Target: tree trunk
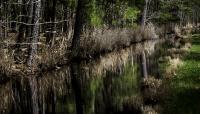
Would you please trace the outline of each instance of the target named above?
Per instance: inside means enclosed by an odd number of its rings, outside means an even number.
[[[30,0],[28,6],[28,16],[27,23],[29,24],[33,24],[33,17],[34,13],[33,15],[34,5],[34,0]],[[32,31],[33,26],[31,25],[27,25],[26,32],[26,36],[27,40],[26,38],[27,42],[30,42],[30,38],[31,40],[33,29]]]
[[[141,23],[142,27],[143,29],[146,23],[147,13],[148,8],[148,4],[149,0],[145,0],[145,5],[143,10],[142,21]]]
[[[56,1],[58,0],[53,0],[53,5],[51,18],[52,20],[51,29],[51,33],[50,37],[52,40],[50,46],[51,44],[51,48],[54,44],[55,40],[55,36],[56,32],[55,33],[56,27],[56,23],[55,25],[56,17],[56,6],[57,2]]]
[[[87,6],[88,2],[91,2],[88,0],[78,0],[78,6],[77,4],[76,14],[75,25],[73,38],[72,43],[71,50],[72,48],[72,57],[77,57],[79,53],[80,49],[79,51],[80,43],[80,39],[81,35],[84,25],[86,25],[87,21],[88,16],[89,17],[87,13]]]
[[[14,56],[16,63],[23,63],[26,58],[24,56],[26,55],[24,55],[25,53],[21,51],[21,48],[25,47],[23,46],[19,43],[23,43],[25,40],[25,34],[24,36],[26,29],[26,25],[22,24],[20,24],[19,27],[19,32],[17,36],[16,41],[17,44],[15,46],[15,56]],[[20,9],[20,14],[22,15],[26,15],[26,10],[25,6],[21,6]],[[23,16],[23,17],[20,18],[19,21],[25,23],[27,22],[27,18]],[[27,2],[24,0],[18,2],[21,3],[25,4]]]
[[[2,19],[0,17],[0,37],[2,40],[3,34],[2,28],[3,30],[2,23]]]
[[[0,15],[0,41],[2,39],[3,35],[3,26],[2,21],[3,23],[3,19]],[[3,2],[4,1],[0,0],[0,14],[2,15],[3,11]]]
[[[36,60],[37,56],[37,45],[39,37],[39,22],[40,16],[41,4],[41,0],[34,0],[36,1],[32,0],[37,3],[35,3],[34,13],[33,24],[34,22],[32,36],[31,40],[30,44],[31,43],[30,47],[29,56],[27,64],[29,68],[31,68],[32,71],[34,67],[37,66]]]

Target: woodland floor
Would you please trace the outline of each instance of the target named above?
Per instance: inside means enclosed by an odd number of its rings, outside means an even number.
[[[165,114],[200,114],[200,67],[200,34],[195,34],[197,35],[193,35],[192,42],[192,46],[190,50],[189,51],[188,55],[185,56],[182,61],[183,61],[183,63],[177,70],[175,76],[173,76],[173,78],[168,80],[167,83],[169,95],[165,96],[166,97],[164,101],[163,112]]]

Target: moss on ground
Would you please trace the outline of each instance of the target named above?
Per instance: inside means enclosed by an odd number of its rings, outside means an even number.
[[[183,60],[183,64],[181,67],[177,69],[176,76],[166,82],[168,83],[167,85],[169,89],[169,95],[164,96],[165,98],[163,101],[163,113],[170,114],[200,114],[200,109],[199,111],[200,105],[200,59],[200,35],[194,35],[192,41],[193,44],[191,50],[190,48],[189,53]]]

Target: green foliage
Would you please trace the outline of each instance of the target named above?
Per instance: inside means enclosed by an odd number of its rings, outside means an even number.
[[[171,22],[178,22],[180,20],[178,16],[177,18],[177,16],[172,14],[168,12],[161,12],[158,19],[157,17],[154,21],[156,21],[156,22],[164,24],[165,22],[165,24]]]
[[[90,19],[91,17],[91,24],[98,27],[102,25],[102,20],[101,16],[100,16],[96,13],[94,12],[92,13]]]
[[[98,27],[100,27],[103,23],[103,18],[104,12],[101,12],[103,11],[99,8],[95,6],[97,5],[93,5],[93,7],[90,12],[90,21],[91,25]]]
[[[124,15],[124,19],[131,20],[132,21],[136,21],[138,17],[138,15],[140,12],[141,11],[136,8],[132,7],[128,7],[125,11]]]
[[[194,4],[196,0],[191,1],[185,0],[172,0],[170,1],[159,1],[159,4],[157,12],[159,15],[155,18],[153,18],[154,22],[157,22],[163,24],[164,22],[164,24],[172,22],[178,22],[184,19],[186,17],[181,16],[181,14],[183,14],[189,16],[194,16],[193,13],[195,10],[194,6],[197,7],[199,7],[195,4]]]
[[[103,19],[102,21],[103,13],[103,12],[97,4],[97,1],[95,0],[91,0],[91,1],[87,3],[85,7],[86,7],[86,13],[88,16],[87,23],[92,26],[99,27],[103,24]]]
[[[67,7],[69,7],[73,9],[76,7],[77,3],[77,1],[75,0],[63,0]]]
[[[117,0],[113,2],[109,1],[93,0],[89,3],[90,8],[91,7],[89,11],[88,11],[90,15],[90,23],[94,26],[100,26],[104,24],[106,25],[117,26],[135,25],[135,23],[138,18],[138,16],[140,12],[139,8],[138,8],[129,0]],[[111,6],[113,7],[110,7]]]

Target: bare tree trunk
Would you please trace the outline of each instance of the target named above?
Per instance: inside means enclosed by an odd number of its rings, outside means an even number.
[[[39,26],[40,28],[39,22],[40,16],[41,4],[41,0],[32,0],[30,4],[30,12],[33,13],[29,15],[32,15],[33,19],[31,20],[34,22],[30,23],[34,25],[32,26],[30,31],[28,31],[31,37],[30,43],[31,43],[30,47],[29,48],[29,57],[27,63],[28,66],[30,71],[32,71],[29,73],[33,72],[34,69],[37,65],[36,59],[37,57],[37,45],[39,37]],[[31,74],[29,80],[31,92],[32,111],[32,114],[39,114],[38,99],[38,94],[37,79],[32,75]]]
[[[142,21],[141,23],[142,27],[143,29],[146,23],[147,13],[148,8],[148,4],[149,0],[145,0],[145,5],[143,10]]]
[[[24,24],[20,24],[19,26],[19,30],[16,40],[17,45],[16,43],[15,48],[15,56],[14,56],[16,63],[24,63],[26,60],[25,55],[25,51],[24,53],[21,49],[25,46],[23,46],[19,43],[21,43],[25,41],[25,36],[26,26]],[[26,15],[26,10],[25,6],[21,6],[20,9],[20,15]],[[27,23],[25,22],[27,22],[27,18],[24,16],[22,16],[19,20],[21,22]],[[25,0],[21,0],[17,2],[25,4],[26,1]]]
[[[2,19],[0,17],[0,39],[2,39],[3,35],[3,34],[2,27],[3,29],[2,24]]]
[[[83,31],[84,24],[86,24],[88,16],[87,11],[87,5],[89,1],[90,0],[78,0],[78,6],[77,4],[76,14],[75,25],[73,38],[72,43],[72,47],[71,45],[72,51],[72,55],[73,57],[77,57],[79,53],[80,41],[81,34]]]
[[[2,22],[3,22],[2,16],[1,15],[0,18],[0,39],[2,39],[3,35],[3,26]],[[3,3],[2,2],[4,1],[0,0],[0,14],[2,15],[3,11],[2,8],[3,10]]]
[[[37,66],[36,60],[37,56],[37,45],[39,37],[39,22],[40,16],[41,4],[41,0],[37,0],[33,1],[37,3],[35,3],[34,14],[33,23],[34,23],[32,35],[30,49],[29,56],[27,64],[32,71],[34,67]]]
[[[33,24],[33,17],[34,13],[33,15],[34,5],[34,0],[30,0],[28,6],[28,18],[27,23],[29,24]],[[33,31],[32,30],[33,26],[31,25],[27,25],[26,34],[27,40],[26,38],[27,42],[30,42],[31,36],[32,38],[32,33]]]
[[[58,0],[53,0],[53,5],[51,18],[52,20],[51,29],[51,33],[50,37],[52,40],[50,46],[51,44],[51,48],[54,44],[55,42],[55,37],[56,31],[55,33],[56,27],[56,23],[55,25],[56,17],[56,6],[57,2],[56,1]]]
[[[4,34],[3,38],[5,39],[7,37],[7,33],[8,23],[8,11],[7,13],[8,6],[4,4],[3,5],[4,9],[3,12],[5,13],[4,16],[5,20],[4,18],[4,22],[6,22],[4,25]]]

